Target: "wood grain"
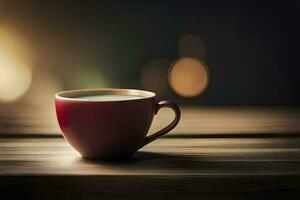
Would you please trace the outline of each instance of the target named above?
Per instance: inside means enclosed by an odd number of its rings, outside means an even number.
[[[95,198],[99,196],[111,199],[154,199],[176,199],[180,198],[197,199],[201,197],[207,198],[240,199],[246,194],[253,198],[262,198],[293,195],[300,192],[300,138],[209,138],[205,139],[185,138],[166,138],[160,139],[147,146],[133,156],[132,160],[125,162],[107,162],[84,160],[61,138],[5,138],[0,140],[0,190],[10,198],[14,196],[16,188],[24,198],[24,195],[31,199],[75,198]]]
[[[46,113],[28,108],[17,107],[13,109],[0,105],[0,187],[1,199],[95,199],[179,199],[263,199],[288,198],[300,194],[300,109],[296,107],[277,107],[273,108],[253,107],[236,107],[232,108],[224,107],[182,107],[183,117],[178,127],[170,134],[150,144],[135,154],[132,160],[124,162],[106,162],[83,160],[61,136],[54,116],[50,113]],[[150,132],[157,130],[172,119],[168,110],[163,110],[155,120]]]
[[[192,134],[196,135],[203,134],[261,134],[296,134],[300,133],[300,107],[259,107],[255,106],[251,107],[193,107],[181,106],[182,114],[182,118],[176,129],[171,132],[174,134]],[[0,105],[0,136],[11,135],[48,135],[52,136],[61,134],[57,123],[54,108],[51,110],[45,110],[39,107]],[[171,121],[173,117],[173,113],[167,109],[162,109],[156,117],[155,117],[149,133],[156,132]]]
[[[144,148],[139,152],[135,154],[133,159],[127,162],[110,162],[90,161],[82,159],[63,139],[57,138],[51,139],[0,139],[0,175],[105,175],[211,175],[215,176],[230,175],[238,176],[249,175],[300,175],[300,138],[293,138],[292,140],[287,138],[245,138],[193,139],[171,139],[169,138],[161,139]]]

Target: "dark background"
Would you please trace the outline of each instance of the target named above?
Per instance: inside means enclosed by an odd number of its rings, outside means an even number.
[[[184,104],[211,105],[292,105],[299,104],[300,98],[298,86],[300,85],[299,71],[299,3],[295,1],[218,1],[214,0],[196,1],[56,1],[6,1],[0,0],[0,22],[8,24],[20,33],[27,41],[35,58],[33,64],[41,69],[45,69],[60,81],[64,89],[72,89],[88,87],[102,87],[143,88],[140,83],[140,75],[142,67],[151,59],[163,57],[173,60],[178,58],[178,41],[185,33],[196,33],[204,40],[207,49],[205,61],[209,68],[211,81],[207,90],[198,97],[190,98],[183,98],[172,92],[166,96]],[[106,82],[93,82],[82,70],[86,68],[91,69],[88,74],[103,76]],[[88,78],[79,81],[84,75]]]

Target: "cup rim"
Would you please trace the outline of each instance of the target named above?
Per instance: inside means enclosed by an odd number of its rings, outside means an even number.
[[[95,89],[86,89],[68,90],[60,92],[55,94],[55,99],[59,100],[68,101],[84,102],[103,103],[119,102],[134,101],[142,100],[146,99],[153,98],[157,95],[153,92],[144,90],[132,89],[112,88],[99,88]],[[92,94],[115,94],[130,95],[141,96],[141,98],[136,99],[118,100],[110,101],[106,101],[82,99],[75,98],[73,97],[84,95],[90,95]]]

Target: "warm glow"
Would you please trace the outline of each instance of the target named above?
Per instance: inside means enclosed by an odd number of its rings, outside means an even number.
[[[3,57],[0,51],[0,101],[11,101],[16,99],[23,95],[28,89],[30,85],[31,81],[31,73],[30,69],[21,63],[15,62],[12,60],[4,58]]]
[[[200,61],[199,59],[189,57],[185,57],[175,61],[175,62],[171,67],[169,71],[168,77],[169,79],[169,83],[173,90],[179,95],[185,97],[192,97],[200,94],[207,87],[209,79],[208,74],[208,70],[205,64]]]
[[[23,95],[28,89],[31,83],[31,69],[27,65],[24,58],[23,49],[21,46],[21,40],[19,43],[17,38],[12,34],[6,30],[0,28],[0,101],[10,101],[15,100]]]

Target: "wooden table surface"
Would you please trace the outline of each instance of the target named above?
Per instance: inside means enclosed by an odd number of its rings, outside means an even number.
[[[19,115],[17,111],[5,115],[3,109],[0,113],[0,190],[5,197],[26,197],[31,199],[78,198],[93,199],[94,197],[116,199],[162,199],[187,199],[212,198],[233,199],[246,198],[286,197],[290,195],[300,195],[300,109],[296,107],[274,107],[270,108],[256,107],[238,107],[234,108],[218,107],[204,107],[200,108],[182,107],[183,118],[178,128],[168,135],[150,144],[135,154],[132,160],[125,162],[112,162],[90,161],[82,159],[64,140],[59,133],[54,117],[43,114],[38,115],[36,111],[26,111]],[[163,111],[155,122],[151,132],[157,129],[172,118],[167,111]]]

